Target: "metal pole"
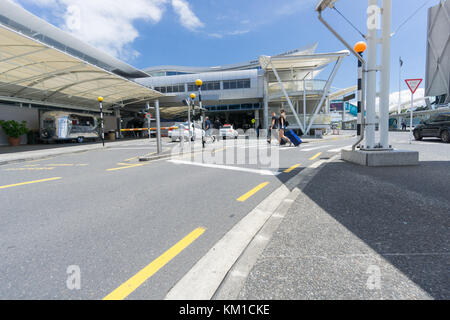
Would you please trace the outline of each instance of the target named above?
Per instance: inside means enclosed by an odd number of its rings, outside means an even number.
[[[199,98],[200,115],[201,115],[200,119],[201,119],[202,127],[203,131],[205,129],[204,124],[204,114],[202,106],[201,90],[201,86],[198,86]],[[206,141],[204,136],[202,133],[202,147],[205,148],[205,145]]]
[[[265,71],[263,83],[264,83],[264,96],[263,100],[264,106],[264,129],[269,129],[269,112],[268,107],[269,103],[268,90],[268,76]]]
[[[379,114],[379,120],[380,142],[381,148],[386,149],[390,149],[389,140],[389,117],[390,95],[390,71],[391,31],[392,0],[383,0],[382,5],[383,5],[382,14],[383,19],[382,24],[383,27],[382,32],[381,66],[382,64],[381,75],[380,95]]]
[[[413,135],[412,131],[413,123],[413,111],[414,99],[414,95],[415,94],[411,93],[411,101],[410,118],[410,144],[412,143],[412,139]]]
[[[101,127],[101,135],[103,147],[105,146],[104,137],[104,127],[103,114],[103,110],[102,103],[100,100],[99,104],[100,108]]]
[[[306,114],[307,110],[306,103],[306,79],[303,79],[303,124],[305,129],[307,125]],[[305,135],[306,135],[306,132],[302,133]]]
[[[361,138],[362,130],[362,121],[364,117],[364,114],[362,114],[362,104],[363,100],[362,93],[362,86],[363,68],[362,64],[360,60],[358,60],[358,76],[357,91],[358,89],[357,96],[358,99],[357,104],[357,136]],[[361,58],[362,57],[363,53],[360,53]]]
[[[151,138],[151,118],[146,115],[147,119],[148,127],[148,135],[150,141]],[[150,111],[150,106],[148,100],[146,103],[146,109],[148,115]]]
[[[188,126],[189,132],[188,130],[189,142],[189,147],[190,151],[192,151],[191,138],[191,128],[192,130],[194,135],[194,130],[191,126],[191,119],[190,115],[191,111],[191,102],[194,103],[192,99],[189,99],[188,106]]]
[[[367,109],[366,140],[366,149],[373,149],[375,145],[375,127],[376,117],[375,106],[376,102],[377,80],[377,32],[376,25],[372,25],[368,30],[367,43],[368,47],[367,68],[367,95],[366,99]],[[369,0],[368,2],[369,8],[373,8],[378,7],[378,0]],[[373,15],[377,15],[374,12]],[[379,19],[376,16],[375,19]]]
[[[156,101],[155,99],[155,106],[156,122],[157,132],[156,136],[157,140],[157,152],[158,154],[162,153],[161,136],[160,116],[159,102],[158,98]]]
[[[399,72],[399,85],[398,102],[398,115],[400,115],[401,111],[401,80],[401,70],[402,66],[401,57],[400,58],[399,65],[400,63]],[[399,122],[397,122],[397,127],[399,124]]]

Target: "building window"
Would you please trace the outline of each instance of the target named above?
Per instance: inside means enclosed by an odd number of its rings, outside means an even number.
[[[201,89],[203,91],[220,90],[220,81],[211,81],[207,82],[203,82],[203,86],[202,84]],[[188,91],[197,91],[198,89],[195,83],[189,83],[188,86]]]
[[[224,90],[231,89],[236,89],[251,88],[251,83],[250,79],[239,79],[235,80],[227,80],[223,82],[223,86]]]
[[[178,84],[176,85],[167,86],[161,87],[155,87],[155,90],[160,92],[163,93],[174,93],[185,92],[185,89],[184,84]]]

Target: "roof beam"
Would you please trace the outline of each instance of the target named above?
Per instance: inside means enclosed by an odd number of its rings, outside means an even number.
[[[101,77],[97,78],[86,80],[79,81],[65,85],[54,91],[49,95],[44,98],[43,101],[45,101],[49,98],[61,92],[62,91],[74,86],[87,83],[96,81],[100,80],[104,80],[119,81],[123,82],[123,80],[122,79],[118,79],[106,77]]]
[[[15,59],[20,58],[33,54],[37,53],[42,51],[49,50],[49,48],[43,47],[40,48],[40,49],[23,53],[18,55],[13,56],[3,59],[0,60],[0,64],[1,63]]]

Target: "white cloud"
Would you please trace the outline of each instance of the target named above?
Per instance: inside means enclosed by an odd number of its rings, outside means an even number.
[[[194,31],[200,28],[204,27],[204,25],[199,19],[193,12],[190,7],[189,3],[185,0],[172,0],[172,4],[173,8],[177,14],[178,14],[180,23],[186,28],[190,30]]]
[[[125,60],[131,60],[140,54],[131,48],[131,45],[140,34],[134,24],[138,20],[143,20],[152,23],[157,23],[161,20],[170,0],[47,0],[15,0],[22,3],[42,7],[51,12],[59,27],[80,39],[112,55]],[[180,18],[181,25],[191,31],[204,26],[190,8],[186,0],[172,0],[171,5]]]

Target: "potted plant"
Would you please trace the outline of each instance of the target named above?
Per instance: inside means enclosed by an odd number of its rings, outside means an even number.
[[[12,120],[7,121],[1,120],[0,121],[0,125],[4,131],[8,138],[9,143],[13,146],[17,146],[20,145],[20,137],[25,134],[29,132],[26,126],[26,121],[19,122]]]

